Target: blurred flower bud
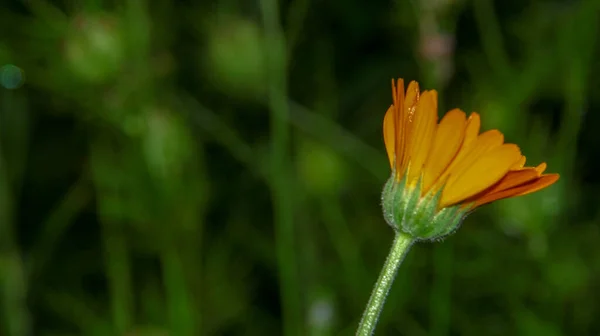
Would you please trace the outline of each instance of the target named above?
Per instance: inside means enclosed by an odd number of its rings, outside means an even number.
[[[158,178],[167,180],[173,176],[179,176],[185,163],[191,152],[190,145],[191,140],[188,133],[188,130],[180,119],[167,111],[160,109],[151,109],[145,114],[147,119],[146,131],[143,136],[143,146],[147,164],[152,175]]]
[[[105,15],[100,15],[88,16],[82,15],[75,18],[65,44],[65,51],[68,64],[73,73],[81,79],[93,83],[103,82],[117,76],[124,60],[123,40],[120,32],[118,23],[115,18]]]
[[[222,91],[240,98],[255,99],[262,96],[265,90],[265,71],[263,53],[263,39],[259,28],[254,22],[241,19],[222,19],[216,23],[210,33],[208,44],[208,50],[205,59],[204,69],[210,76],[212,81],[217,88]]]
[[[309,141],[305,141],[300,146],[298,154],[298,166],[299,174],[306,189],[311,193],[328,195],[338,193],[345,182],[345,171],[343,162],[338,155],[332,149],[321,144]]]

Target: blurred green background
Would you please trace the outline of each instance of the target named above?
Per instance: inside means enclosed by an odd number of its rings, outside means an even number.
[[[73,335],[174,336],[201,335],[353,335],[394,235],[381,216],[380,191],[390,172],[381,133],[383,116],[391,101],[390,78],[403,77],[440,92],[440,114],[454,107],[481,113],[484,129],[499,128],[510,142],[519,144],[531,165],[548,161],[549,171],[561,173],[559,182],[543,192],[486,206],[468,218],[457,233],[440,243],[416,245],[402,266],[377,330],[378,335],[600,335],[600,279],[599,138],[600,76],[598,41],[599,1],[474,0],[316,1],[312,0],[102,1],[6,0],[0,8],[0,335]]]

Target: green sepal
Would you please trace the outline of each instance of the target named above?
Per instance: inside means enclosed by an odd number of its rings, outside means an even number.
[[[438,240],[456,231],[464,219],[469,213],[470,206],[459,205],[438,209],[439,202],[443,187],[436,191],[431,191],[427,194],[421,197],[422,180],[420,179],[415,187],[408,186],[406,175],[398,182],[395,177],[395,171],[385,184],[382,195],[382,204],[384,217],[386,221],[394,230],[402,232],[409,235],[417,240]]]

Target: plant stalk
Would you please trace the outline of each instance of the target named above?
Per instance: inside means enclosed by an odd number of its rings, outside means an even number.
[[[290,143],[289,116],[289,110],[287,94],[287,59],[285,39],[280,21],[278,0],[261,0],[260,5],[264,26],[264,34],[268,104],[271,113],[271,139],[270,168],[269,173],[273,207],[280,286],[282,313],[283,336],[305,335],[302,329],[304,319],[302,310],[301,285],[299,278],[295,246],[293,214],[294,216],[293,196],[290,187],[291,182],[288,147]]]
[[[388,294],[396,276],[398,270],[407,253],[414,242],[414,239],[404,233],[398,232],[394,240],[393,244],[377,281],[374,287],[370,298],[365,309],[356,334],[358,336],[362,336],[373,335],[380,315],[383,310],[384,304]]]

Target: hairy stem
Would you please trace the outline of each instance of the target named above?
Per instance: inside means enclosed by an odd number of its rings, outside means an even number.
[[[396,235],[394,242],[370,297],[358,328],[356,335],[361,336],[371,335],[373,334],[380,315],[383,310],[384,304],[388,294],[396,276],[398,270],[407,253],[415,240],[399,231]]]

